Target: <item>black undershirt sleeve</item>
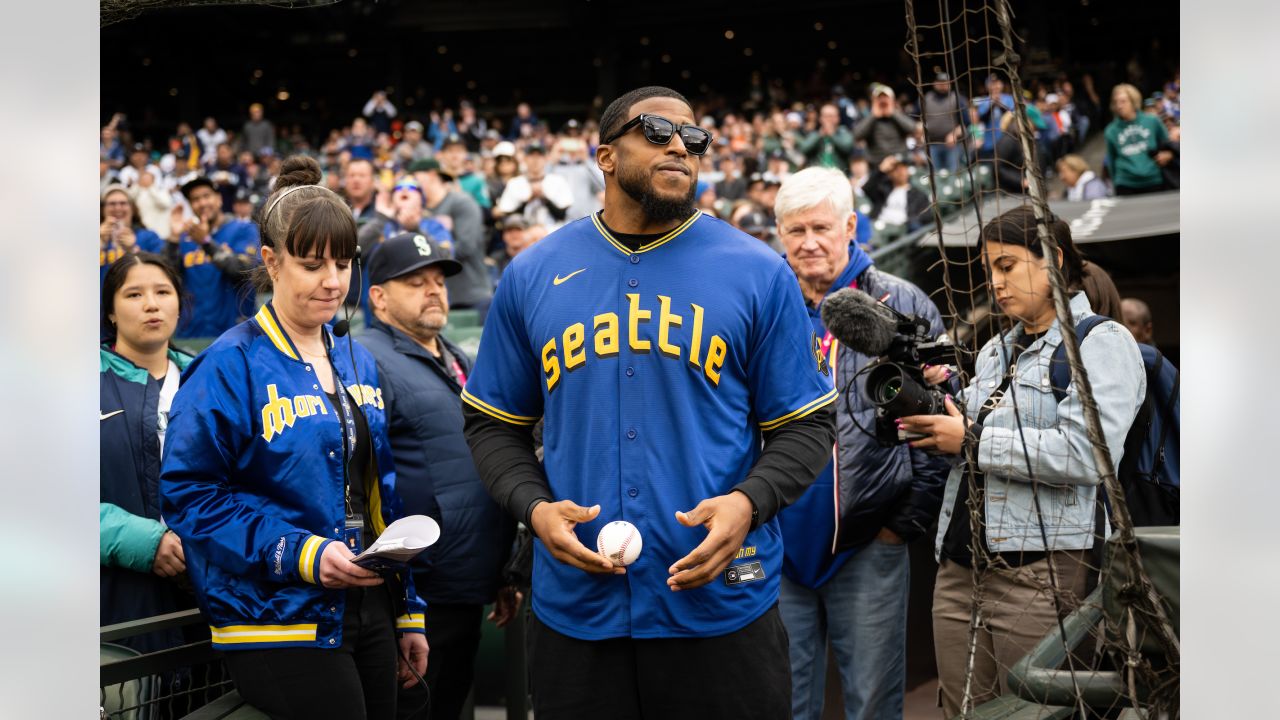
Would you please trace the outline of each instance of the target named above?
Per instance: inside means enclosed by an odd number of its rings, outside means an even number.
[[[835,404],[830,404],[804,417],[765,434],[763,452],[746,478],[733,489],[743,492],[751,501],[758,514],[752,529],[769,521],[782,509],[798,499],[830,460],[835,436]],[[538,502],[555,500],[534,451],[532,428],[510,424],[493,418],[468,405],[464,405],[464,431],[480,476],[490,496],[516,518],[531,527],[530,512]]]
[[[751,529],[766,523],[784,508],[796,501],[814,481],[819,473],[832,459],[832,450],[836,433],[834,403],[830,403],[805,417],[782,426],[765,434],[762,454],[746,478],[733,489],[745,493],[756,508],[757,518]]]
[[[514,518],[532,527],[530,516],[533,506],[539,501],[553,501],[553,497],[541,465],[535,453],[532,427],[516,425],[495,419],[465,403],[463,407],[465,437],[470,447],[478,473],[489,495]]]

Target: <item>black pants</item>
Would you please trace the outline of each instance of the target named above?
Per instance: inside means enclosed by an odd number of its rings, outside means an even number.
[[[397,717],[401,720],[457,720],[462,711],[473,683],[476,656],[481,638],[483,605],[450,605],[431,602],[427,613],[426,634],[429,647],[429,662],[425,678],[428,682],[430,702],[427,708],[428,693],[418,683],[408,689],[400,689]]]
[[[611,720],[655,720],[729,718],[736,720],[784,720],[791,717],[791,681],[787,635],[776,606],[740,630],[723,636],[703,638],[579,640],[554,631],[532,615],[527,633],[534,708],[538,720],[587,720],[607,717]]]
[[[347,589],[343,622],[342,646],[334,649],[314,648],[281,648],[221,652],[238,691],[245,701],[276,720],[391,720],[395,719],[398,651],[391,598],[385,586]]]

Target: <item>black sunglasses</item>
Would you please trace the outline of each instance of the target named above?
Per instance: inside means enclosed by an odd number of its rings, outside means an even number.
[[[703,155],[709,147],[712,137],[710,132],[694,125],[678,124],[657,115],[641,114],[626,123],[616,132],[604,141],[604,145],[611,143],[637,125],[641,126],[644,136],[649,142],[660,145],[667,145],[678,131],[684,147],[693,155]]]

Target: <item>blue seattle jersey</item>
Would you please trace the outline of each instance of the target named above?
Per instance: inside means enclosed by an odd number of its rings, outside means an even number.
[[[181,338],[196,337],[216,337],[246,318],[254,314],[255,294],[250,284],[235,282],[214,265],[201,246],[184,234],[180,242],[184,284],[192,300],[190,317],[179,325],[177,336]],[[232,220],[219,227],[212,235],[211,242],[228,245],[233,252],[246,256],[259,263],[259,238],[257,226],[248,221]]]
[[[575,527],[580,542],[593,549],[601,526],[616,519],[635,523],[643,538],[643,552],[624,576],[590,574],[556,561],[539,541],[535,547],[533,607],[541,620],[558,632],[582,639],[718,636],[742,628],[776,603],[782,560],[781,537],[776,518],[749,533],[730,571],[704,587],[674,593],[667,587],[668,568],[706,538],[706,528],[680,526],[674,512],[691,510],[703,499],[725,494],[745,478],[761,453],[761,432],[805,416],[834,400],[835,392],[817,360],[817,345],[795,277],[784,260],[768,247],[719,220],[697,213],[675,230],[633,252],[611,237],[594,214],[565,226],[516,257],[506,271],[486,321],[478,358],[462,396],[470,405],[502,421],[529,426],[544,416],[545,469],[554,497],[602,507],[597,520]]]

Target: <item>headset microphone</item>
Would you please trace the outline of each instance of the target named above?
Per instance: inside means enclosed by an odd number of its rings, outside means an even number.
[[[348,334],[350,330],[350,306],[344,307],[345,317],[334,324],[332,331],[335,337],[342,337]],[[354,273],[357,285],[357,292],[355,295],[359,303],[362,286],[361,250],[358,244],[353,257],[354,267]]]

